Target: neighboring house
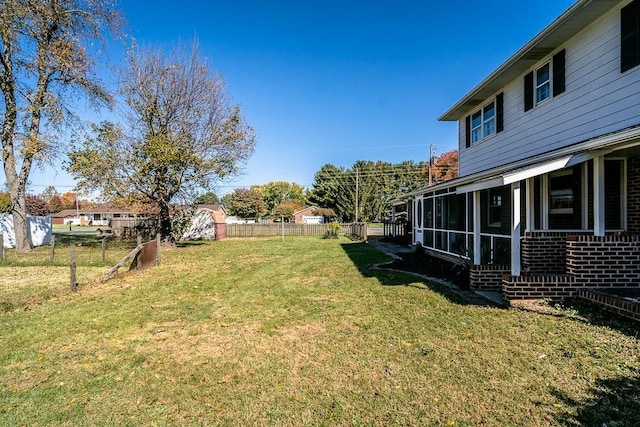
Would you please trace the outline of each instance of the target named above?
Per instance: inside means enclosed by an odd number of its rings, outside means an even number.
[[[82,209],[78,210],[74,209],[69,209],[61,211],[52,215],[53,224],[91,225],[100,226],[109,226],[109,220],[113,218],[132,218],[137,216],[126,209],[98,208],[92,209]]]
[[[472,262],[470,281],[473,289],[500,290],[507,299],[574,296],[582,287],[640,287],[640,65],[640,0],[579,0],[442,115],[440,121],[457,121],[459,130],[460,178],[415,191],[393,201],[397,205],[406,203],[412,213],[411,239],[436,255],[460,260],[460,254]]]
[[[295,224],[324,224],[324,217],[322,216],[314,215],[314,212],[318,210],[318,207],[314,206],[310,206],[302,209],[298,211],[294,212],[293,216]]]

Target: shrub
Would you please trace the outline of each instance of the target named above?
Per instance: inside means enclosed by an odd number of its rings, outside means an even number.
[[[328,239],[330,238],[335,239],[339,238],[342,228],[341,224],[337,222],[334,222],[330,223],[326,230],[324,235],[323,238]]]

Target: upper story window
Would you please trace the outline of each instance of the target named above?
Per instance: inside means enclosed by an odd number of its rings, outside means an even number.
[[[478,142],[503,130],[503,93],[499,93],[496,98],[476,111],[466,118],[466,147],[470,147],[472,143]]]
[[[550,61],[525,75],[524,80],[524,111],[527,111],[546,100],[565,92],[565,50],[563,49],[555,54]]]
[[[640,64],[640,0],[635,0],[621,9],[621,72],[624,72]]]
[[[546,63],[541,67],[536,70],[536,104],[540,103],[549,98],[550,98],[551,94],[550,88],[551,86],[550,63]]]

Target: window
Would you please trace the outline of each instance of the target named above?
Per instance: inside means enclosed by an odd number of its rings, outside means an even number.
[[[552,59],[533,71],[527,73],[524,77],[524,111],[528,111],[537,105],[549,99],[553,96],[557,96],[565,91],[565,51],[564,49],[553,55]]]
[[[621,10],[621,72],[624,72],[640,64],[640,0],[635,0]]]
[[[495,134],[495,102],[491,102],[476,112],[471,117],[471,142],[474,143],[486,138],[494,134]]]
[[[502,197],[502,192],[498,189],[490,189],[488,192],[489,201],[488,206],[488,226],[493,227],[501,227]]]
[[[572,214],[574,205],[573,180],[573,173],[571,169],[551,173],[549,177],[550,202],[549,205],[550,209],[549,214]]]
[[[469,148],[471,144],[481,141],[486,138],[504,130],[503,118],[504,114],[504,109],[503,105],[504,99],[503,93],[499,93],[494,100],[492,100],[481,108],[465,118],[466,134],[466,147]]]
[[[546,63],[545,65],[536,70],[536,105],[550,98],[551,93],[550,90],[551,83],[550,74],[550,63]]]

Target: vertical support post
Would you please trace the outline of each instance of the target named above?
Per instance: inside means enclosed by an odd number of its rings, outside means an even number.
[[[582,192],[581,215],[582,219],[581,224],[581,229],[588,229],[588,223],[589,209],[590,207],[588,198],[589,190],[588,174],[588,170],[587,166],[588,162],[584,162],[581,169],[582,187]]]
[[[73,242],[70,246],[70,289],[72,292],[76,292],[78,286],[76,278],[76,256],[75,245]]]
[[[480,234],[481,228],[481,195],[480,191],[474,191],[473,194],[473,259],[475,265],[481,265],[481,238]]]
[[[355,223],[359,222],[358,221],[359,201],[359,170],[360,169],[356,168],[356,177],[355,198]]]
[[[604,161],[604,156],[600,156],[593,159],[593,175],[594,183],[593,181],[594,191],[593,209],[594,217],[594,236],[605,236],[605,190]]]
[[[142,238],[139,234],[136,239],[137,243],[137,247],[138,246],[142,244]]]
[[[512,196],[512,218],[511,247],[511,272],[512,276],[519,276],[521,271],[521,253],[520,248],[521,220],[521,186],[520,181],[511,184]]]
[[[50,262],[54,263],[55,251],[55,236],[56,235],[52,234],[50,240]]]
[[[525,231],[533,231],[535,227],[535,187],[534,178],[528,178],[526,181],[525,195],[525,199],[526,207],[525,205],[526,213],[525,211],[526,220]]]
[[[284,218],[285,217],[281,216],[282,230],[282,241],[284,244],[285,236],[285,231]]]
[[[0,249],[1,257],[4,262],[5,259],[5,254],[4,241],[4,237],[1,233],[0,236]]]
[[[546,174],[541,176],[541,219],[541,230],[549,230],[549,194],[550,196],[549,187],[549,176],[550,175]]]
[[[103,263],[105,262],[106,258],[106,245],[107,247],[106,237],[103,237],[102,241],[101,242],[101,259]]]
[[[161,235],[162,234],[158,233],[156,235],[156,250],[157,248],[156,255],[156,265],[160,265],[161,263]]]

